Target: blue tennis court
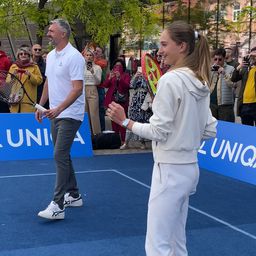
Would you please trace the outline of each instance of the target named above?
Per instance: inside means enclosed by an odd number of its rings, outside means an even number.
[[[48,221],[37,217],[38,211],[44,209],[51,201],[55,179],[55,172],[53,160],[12,161],[1,162],[0,181],[1,206],[0,213],[0,256],[49,256],[54,255],[71,256],[118,256],[145,255],[144,246],[146,227],[147,201],[148,199],[153,161],[151,153],[143,153],[139,154],[107,155],[97,155],[91,158],[77,158],[73,160],[80,189],[85,201],[83,208],[70,208],[66,209],[65,221]],[[249,256],[256,255],[256,212],[255,201],[256,195],[255,186],[206,171],[202,170],[197,193],[191,198],[187,230],[187,243],[190,256]]]

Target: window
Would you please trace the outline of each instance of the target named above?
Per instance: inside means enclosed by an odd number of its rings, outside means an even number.
[[[226,7],[224,5],[220,5],[220,11],[219,18],[223,20],[224,18],[225,20],[226,11]]]
[[[220,19],[218,20],[224,20],[226,15],[226,7],[225,6],[220,4],[219,7],[219,13],[217,13],[217,11],[216,9],[215,17],[214,17],[217,22],[218,17]],[[217,17],[218,14],[219,16]],[[217,7],[218,9],[218,6]]]
[[[233,21],[238,21],[239,16],[241,12],[240,3],[236,3],[234,4],[233,15]]]

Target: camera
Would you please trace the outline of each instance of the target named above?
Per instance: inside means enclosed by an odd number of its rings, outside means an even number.
[[[218,71],[220,67],[219,65],[212,65],[211,70],[212,71]]]
[[[250,57],[248,54],[247,56],[243,57],[243,62],[245,62],[249,67],[250,63]]]
[[[92,67],[92,62],[87,62],[87,70],[91,69]]]

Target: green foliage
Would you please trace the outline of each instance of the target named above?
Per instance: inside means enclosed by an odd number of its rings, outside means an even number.
[[[110,35],[117,34],[125,35],[122,41],[129,40],[134,42],[138,42],[144,38],[152,37],[156,37],[161,29],[163,21],[163,14],[162,10],[163,4],[163,0],[41,0],[37,1],[31,0],[0,0],[0,34],[6,34],[7,29],[9,33],[19,36],[26,33],[24,26],[24,17],[27,22],[32,22],[38,25],[37,36],[42,37],[45,33],[50,20],[59,17],[63,17],[68,19],[75,33],[79,32],[79,34],[89,36],[92,40],[101,45],[108,43]],[[216,34],[216,20],[212,18],[216,15],[216,9],[211,11],[206,8],[208,1],[204,0],[198,1],[195,6],[190,8],[190,22],[197,30],[208,31],[208,35],[209,41],[213,41]],[[256,19],[256,7],[248,7],[243,8],[238,22],[228,22],[223,19],[220,20],[220,30],[228,32],[233,31],[238,34],[242,29],[242,25],[238,23],[248,18],[252,12],[252,19]],[[174,20],[188,20],[188,6],[181,0],[175,0],[176,7],[169,14],[165,13],[165,23]],[[232,4],[229,0],[221,0],[222,9]],[[81,24],[78,29],[77,23]]]
[[[21,33],[18,31],[24,31],[24,24],[22,24],[23,14],[27,21],[28,20],[37,24],[38,26],[38,35],[44,35],[46,27],[51,19],[58,17],[66,17],[73,26],[78,20],[84,24],[84,33],[89,34],[94,41],[103,45],[109,41],[109,36],[113,34],[120,33],[125,29],[130,29],[134,31],[134,33],[139,33],[143,30],[143,34],[151,34],[153,28],[152,23],[154,20],[149,8],[145,8],[145,3],[149,4],[156,3],[157,0],[140,1],[138,0],[75,0],[41,0],[37,3],[32,0],[2,0],[0,3],[0,16],[3,17],[0,21],[0,32],[5,33],[7,28],[11,32],[17,35]]]

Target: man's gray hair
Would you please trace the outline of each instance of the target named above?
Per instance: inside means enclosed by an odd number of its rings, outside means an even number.
[[[62,32],[66,32],[67,38],[69,38],[71,33],[71,28],[67,20],[66,20],[59,18],[57,19],[55,19],[50,22],[50,24],[58,24],[58,26],[64,31]]]

